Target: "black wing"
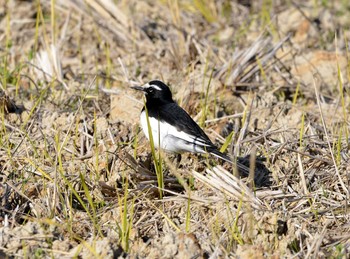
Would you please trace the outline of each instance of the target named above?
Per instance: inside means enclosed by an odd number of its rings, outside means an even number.
[[[209,138],[196,122],[192,119],[188,113],[175,103],[168,103],[159,107],[158,111],[153,111],[153,113],[159,113],[157,114],[149,114],[152,116],[162,118],[162,122],[163,121],[175,126],[177,130],[182,131],[192,136],[197,141],[203,143],[203,145],[207,146],[211,148],[216,148]]]

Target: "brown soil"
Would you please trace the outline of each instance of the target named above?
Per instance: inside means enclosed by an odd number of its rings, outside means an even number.
[[[350,108],[348,42],[350,36],[348,15],[350,6],[346,1],[218,1],[38,1],[0,0],[0,198],[0,258],[24,257],[29,258],[115,258],[119,257],[144,258],[284,258],[289,257],[312,258],[344,258],[350,253],[349,216],[349,113]],[[128,87],[158,78],[169,84],[176,100],[199,123],[217,146],[221,147],[231,133],[232,138],[227,149],[228,154],[250,169],[243,171],[212,157],[184,154],[179,165],[174,156],[161,153],[163,163],[164,191],[161,198],[150,146],[139,128],[139,113],[143,103],[142,96]]]

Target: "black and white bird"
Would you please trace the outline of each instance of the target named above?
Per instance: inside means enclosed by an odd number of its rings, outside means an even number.
[[[134,86],[131,88],[138,90],[143,91],[146,97],[146,103],[141,112],[140,120],[143,131],[149,141],[150,139],[148,129],[148,124],[146,114],[146,108],[147,108],[149,120],[149,124],[152,131],[152,135],[155,148],[160,148],[168,152],[175,153],[191,152],[192,153],[199,153],[203,154],[208,153],[228,162],[233,163],[230,157],[220,152],[205,133],[186,111],[179,106],[172,98],[172,94],[168,86],[160,80],[153,80],[142,86]]]

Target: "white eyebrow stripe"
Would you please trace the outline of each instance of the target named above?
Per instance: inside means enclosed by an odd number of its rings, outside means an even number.
[[[155,85],[149,85],[149,87],[153,87],[155,89],[159,91],[163,91],[162,90],[159,86]]]

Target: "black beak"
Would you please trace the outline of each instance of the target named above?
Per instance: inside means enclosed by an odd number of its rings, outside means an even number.
[[[146,90],[141,86],[131,86],[131,88],[137,90],[142,91]]]

